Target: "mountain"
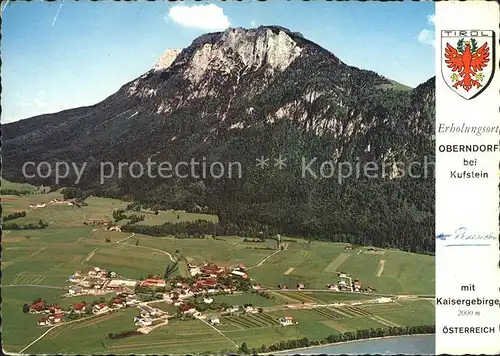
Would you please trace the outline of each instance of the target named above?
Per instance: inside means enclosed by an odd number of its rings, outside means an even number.
[[[155,67],[98,104],[35,117],[3,126],[4,178],[22,182],[21,169],[23,162],[36,161],[89,163],[79,185],[86,193],[129,198],[162,207],[192,209],[206,209],[219,215],[222,223],[253,229],[272,227],[284,233],[320,239],[389,246],[420,252],[432,252],[434,248],[434,179],[432,166],[426,178],[397,177],[397,166],[434,159],[434,117],[435,97],[434,77],[412,90],[376,73],[347,65],[329,51],[306,39],[300,34],[278,26],[264,26],[251,30],[239,28],[202,35],[181,51],[168,50]],[[155,162],[203,161],[240,162],[244,170],[242,179],[224,177],[203,179],[151,178],[134,179],[128,174],[99,183],[100,162],[147,162],[148,156]],[[386,177],[352,177],[339,182],[337,177],[302,176],[302,157],[308,162],[316,157],[315,172],[319,172],[319,162],[327,161],[325,169],[341,162],[350,162],[355,167],[363,167],[369,162],[386,167]],[[263,169],[256,167],[256,159],[262,156],[270,158],[270,167]],[[289,163],[281,170],[273,167],[274,159],[282,155]],[[62,184],[68,186],[74,185],[75,177],[70,175]],[[53,184],[53,180],[36,179],[38,183]]]

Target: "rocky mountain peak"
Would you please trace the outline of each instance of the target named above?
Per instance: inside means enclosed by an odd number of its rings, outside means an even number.
[[[183,50],[179,49],[168,49],[159,59],[155,66],[154,65],[154,70],[157,71],[167,69],[174,61],[181,52]]]
[[[302,49],[294,39],[291,31],[280,27],[270,26],[262,26],[256,29],[232,28],[220,32],[203,35],[195,40],[183,53],[184,59],[190,64],[186,73],[188,78],[193,82],[198,82],[206,72],[214,70],[219,72],[228,73],[235,71],[246,71],[263,67],[270,72],[285,70],[301,53]]]

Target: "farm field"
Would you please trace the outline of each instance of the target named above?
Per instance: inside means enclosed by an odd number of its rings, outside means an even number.
[[[214,301],[221,303],[226,303],[230,305],[237,305],[242,306],[247,303],[251,304],[255,307],[267,307],[272,306],[279,305],[280,300],[270,300],[255,294],[245,293],[241,293],[243,294],[223,295],[213,297]]]
[[[174,320],[148,334],[115,340],[105,338],[109,333],[136,329],[132,320],[138,309],[126,309],[89,320],[58,326],[28,349],[27,353],[158,353],[168,349],[169,353],[209,353],[223,350],[234,351],[245,341],[249,347],[259,347],[263,344],[296,338],[321,339],[334,332],[342,332],[371,327],[432,324],[434,319],[434,306],[428,299],[385,304],[364,304],[376,298],[376,294],[342,293],[326,290],[326,284],[338,282],[338,272],[343,272],[375,288],[379,294],[434,295],[434,258],[392,250],[369,251],[367,247],[345,250],[346,244],[284,239],[285,249],[276,253],[276,241],[268,240],[262,243],[245,242],[243,237],[231,236],[201,239],[176,239],[170,236],[158,237],[105,230],[102,226],[82,223],[88,220],[112,220],[113,209],[124,209],[128,203],[113,199],[90,197],[82,207],[48,204],[43,208],[31,209],[28,204],[48,203],[52,199],[63,199],[59,191],[44,194],[38,193],[26,195],[1,197],[5,214],[25,210],[28,216],[12,220],[19,224],[36,223],[41,219],[50,225],[44,230],[3,230],[2,249],[3,344],[7,352],[19,352],[49,329],[36,325],[39,316],[22,313],[22,305],[38,298],[66,307],[73,303],[100,299],[96,296],[60,298],[69,284],[67,278],[76,271],[96,266],[116,272],[119,276],[138,279],[153,274],[162,274],[167,264],[180,257],[179,269],[174,273],[189,276],[187,264],[208,262],[224,266],[244,264],[251,280],[273,290],[266,292],[275,298],[271,299],[248,293],[212,297],[215,301],[235,305],[251,304],[264,308],[264,313],[240,316],[222,317],[218,331],[201,320]],[[324,307],[306,310],[285,309],[290,305],[348,303],[355,302],[365,303],[354,307]],[[179,211],[145,215],[168,220],[147,220],[143,223],[158,224],[177,217]],[[283,327],[276,321],[283,316],[291,316],[298,321],[297,325]],[[292,290],[298,282],[306,285],[306,290],[279,291],[277,285],[284,282]],[[153,305],[172,314],[178,309],[159,301]],[[200,214],[185,213],[179,220],[188,221],[200,218]],[[68,342],[84,338],[83,342]]]
[[[307,289],[324,289],[326,284],[338,282],[337,272],[346,273],[354,279],[358,279],[366,286],[374,286],[378,293],[391,294],[433,294],[435,281],[434,270],[434,257],[393,250],[383,250],[384,255],[367,253],[368,248],[364,247],[353,250],[345,250],[346,244],[321,242],[314,241],[310,244],[306,240],[297,239],[296,242],[288,243],[288,248],[273,256],[263,265],[252,269],[251,274],[264,285],[273,286],[282,283],[293,286],[299,283],[305,284]],[[380,277],[377,276],[379,264],[383,258],[384,262],[384,268]],[[336,271],[330,271],[333,262]],[[290,268],[295,268],[290,272]]]
[[[304,337],[314,340],[324,338],[335,332],[346,332],[358,329],[379,328],[402,325],[417,325],[434,324],[432,305],[428,301],[420,300],[401,303],[392,303],[375,305],[368,307],[356,306],[338,307],[325,307],[303,310],[281,310],[241,316],[226,316],[221,318],[221,326],[216,327],[238,344],[246,342],[249,347],[257,347],[263,344],[276,342],[282,340]],[[279,317],[291,316],[297,324],[284,327],[277,322]],[[424,310],[427,312],[421,314],[418,320],[413,317]],[[389,310],[391,315],[387,314]],[[382,312],[381,316],[378,311]]]
[[[85,321],[80,321],[66,327],[62,326],[54,329],[42,340],[25,351],[32,353],[78,353],[82,354],[103,353],[109,354],[158,353],[168,349],[168,353],[179,354],[194,352],[198,353],[213,352],[221,350],[236,350],[235,346],[202,321],[194,320],[180,322],[175,320],[169,322],[168,326],[161,328],[150,334],[133,336],[118,340],[104,339],[109,332],[117,333],[123,331],[134,330],[133,318],[137,313],[137,309],[127,309],[105,316]]]
[[[375,298],[374,296],[369,294],[351,293],[342,293],[330,291],[319,291],[315,292],[301,291],[280,291],[275,293],[278,294],[284,298],[296,300],[298,302],[321,304],[329,304],[346,302],[355,301],[361,301]]]
[[[35,315],[22,313],[22,308],[24,303],[29,303],[37,298],[42,298],[48,300],[56,300],[63,290],[44,288],[16,287],[6,287],[2,286],[2,339],[3,349],[9,352],[15,352],[20,350],[45,332],[45,328],[39,327],[36,323],[39,317]],[[6,283],[2,282],[3,286]]]
[[[173,253],[177,251],[191,263],[198,263],[209,262],[223,266],[232,266],[238,264],[244,264],[247,268],[258,264],[274,250],[262,249],[266,247],[275,246],[275,241],[268,241],[264,243],[249,243],[243,242],[243,238],[237,237],[225,237],[214,239],[210,238],[204,239],[176,239],[172,237],[155,237],[140,235],[136,235],[140,240],[141,246],[152,247]],[[253,269],[250,275],[254,276]]]

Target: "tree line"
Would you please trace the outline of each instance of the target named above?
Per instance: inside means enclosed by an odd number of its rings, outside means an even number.
[[[2,218],[4,222],[7,221],[16,219],[21,217],[25,217],[26,215],[26,211],[22,211],[20,212],[16,212],[3,216],[3,218]]]
[[[239,349],[239,352],[245,354],[253,354],[267,352],[272,352],[291,349],[304,348],[314,346],[365,339],[398,336],[424,334],[435,334],[435,325],[420,325],[418,326],[408,326],[381,328],[373,328],[341,333],[334,333],[323,339],[319,340],[309,340],[308,338],[304,338],[291,340],[283,340],[273,344],[250,349],[244,342]]]
[[[144,221],[145,216],[144,215],[130,214],[125,214],[125,210],[121,209],[113,211],[113,219],[117,222],[118,222],[125,219],[130,220],[128,224],[134,224],[141,221]]]
[[[30,224],[19,224],[11,222],[6,223],[2,223],[2,229],[7,230],[31,230],[44,229],[48,227],[48,223],[44,222],[42,221],[44,220],[39,220],[38,224],[28,223]]]
[[[14,195],[18,196],[31,194],[35,194],[35,192],[31,190],[24,189],[22,190],[8,189],[2,188],[4,189],[0,189],[0,195]]]
[[[221,236],[242,236],[249,237],[260,240],[263,238],[273,238],[276,234],[276,230],[254,222],[243,222],[240,224],[230,222],[223,224],[199,219],[191,222],[186,221],[175,223],[168,222],[161,225],[135,225],[131,222],[122,226],[122,231],[148,235],[153,236],[164,236],[168,235],[190,237]]]

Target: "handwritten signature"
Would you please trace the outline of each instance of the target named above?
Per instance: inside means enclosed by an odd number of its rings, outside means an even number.
[[[474,233],[476,234],[467,233],[467,229],[464,227],[459,227],[453,234],[449,234],[441,233],[437,235],[436,234],[436,239],[443,240],[447,240],[447,238],[451,237],[456,240],[494,240],[498,239],[498,235],[496,236],[492,233]]]

